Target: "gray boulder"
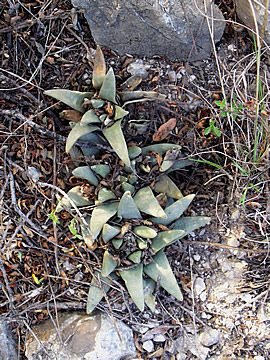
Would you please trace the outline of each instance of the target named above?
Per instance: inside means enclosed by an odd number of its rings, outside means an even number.
[[[130,359],[136,357],[136,349],[134,343],[133,334],[132,330],[119,320],[114,321],[106,315],[98,313],[90,316],[80,312],[67,312],[60,315],[58,319],[59,329],[56,329],[56,325],[50,319],[40,325],[34,327],[33,331],[35,335],[29,334],[26,341],[26,349],[25,356],[30,360],[103,360],[111,360]]]
[[[154,55],[164,56],[171,60],[188,60],[192,61],[204,59],[211,55],[213,48],[209,28],[205,14],[204,4],[204,0],[91,0],[72,0],[73,5],[81,9],[85,9],[85,16],[89,24],[92,35],[96,43],[117,51],[120,55],[126,53],[150,57]],[[224,31],[225,23],[222,13],[210,0],[206,0],[207,6],[207,14],[210,26],[213,31],[213,37],[215,42],[219,41]]]
[[[4,319],[0,319],[0,359],[11,360],[17,359],[18,357],[17,349],[17,345],[14,339],[13,335],[9,326],[6,320]]]
[[[251,1],[252,5],[246,0],[235,0],[236,6],[236,11],[240,21],[244,24],[250,29],[256,32],[256,27],[255,29],[253,10],[256,16],[256,19],[260,34],[262,37],[262,31],[266,10],[266,6],[267,0],[261,0]],[[269,7],[266,16],[266,22],[264,32],[264,39],[269,47],[270,43],[270,9]]]

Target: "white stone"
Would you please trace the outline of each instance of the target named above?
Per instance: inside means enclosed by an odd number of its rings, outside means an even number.
[[[207,347],[209,347],[213,345],[218,343],[220,340],[221,335],[220,331],[213,329],[209,327],[210,328],[206,328],[199,334],[198,338],[201,344]]]
[[[194,291],[196,296],[199,296],[206,288],[206,286],[203,279],[199,277],[197,277],[194,284]]]
[[[236,247],[236,248],[240,246],[240,243],[235,236],[232,235],[228,238],[227,243],[229,246]]]
[[[156,342],[164,342],[166,341],[166,337],[162,334],[157,334],[156,336],[155,334],[153,341]]]
[[[207,298],[207,293],[208,292],[204,291],[200,294],[200,298],[202,302],[203,301],[204,302]]]
[[[144,350],[146,350],[148,353],[153,352],[154,348],[154,345],[152,341],[151,340],[147,340],[149,341],[144,342],[142,346]]]

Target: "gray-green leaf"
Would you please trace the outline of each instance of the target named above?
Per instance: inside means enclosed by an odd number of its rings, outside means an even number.
[[[106,243],[110,240],[112,239],[120,233],[121,229],[121,228],[116,226],[112,226],[108,224],[104,224],[102,232],[102,237],[104,242]]]
[[[87,305],[87,309],[86,311],[88,315],[92,312],[102,299],[104,295],[110,288],[109,284],[112,282],[107,278],[102,277],[98,272],[95,272],[94,276],[92,278],[91,283],[88,294]]]
[[[135,203],[137,207],[140,211],[145,213],[156,217],[167,218],[167,215],[159,204],[154,195],[150,187],[148,185],[147,187],[141,188],[136,194],[134,198]]]
[[[111,126],[102,130],[105,137],[110,144],[113,149],[126,166],[130,167],[131,166],[129,157],[126,143],[121,127],[121,120],[118,120]]]
[[[102,84],[101,89],[100,87],[99,97],[102,99],[116,103],[116,98],[115,100],[116,92],[115,76],[112,68],[110,68],[105,77]]]
[[[170,226],[170,228],[175,229],[180,229],[185,231],[185,235],[186,235],[195,230],[206,225],[207,224],[211,221],[211,217],[203,216],[195,216],[191,217],[183,217],[178,220]]]
[[[151,247],[154,252],[156,253],[160,250],[176,241],[180,239],[187,234],[182,230],[170,230],[168,231],[163,231],[159,232],[155,238],[152,241]]]
[[[179,218],[188,207],[194,198],[195,196],[194,194],[190,194],[178,200],[171,205],[166,208],[165,210],[166,216],[167,214],[167,219],[161,218],[151,218],[150,221],[167,226],[168,225]]]
[[[99,182],[97,178],[94,174],[92,170],[87,166],[80,166],[82,167],[78,167],[72,171],[72,174],[77,177],[83,179],[87,180],[89,183],[95,186],[97,186]]]
[[[103,258],[102,268],[101,275],[104,277],[106,277],[111,274],[112,271],[116,268],[117,264],[117,262],[109,252],[109,251],[106,250],[104,253]]]
[[[154,185],[154,190],[159,193],[163,193],[170,197],[171,197],[175,199],[179,199],[183,197],[183,196],[180,190],[176,185],[167,175],[164,175],[159,178],[159,179]]]
[[[93,93],[89,92],[83,92],[73,91],[65,89],[54,89],[50,90],[46,90],[43,94],[51,96],[56,99],[61,101],[72,108],[78,111],[83,113],[84,109],[82,105],[85,98],[90,99],[93,95]]]
[[[65,196],[61,199],[57,206],[56,211],[57,212],[61,211],[64,208],[68,208],[68,209],[72,208],[72,205],[69,199],[70,198],[76,206],[88,206],[93,204],[93,201],[88,199],[81,191],[81,186],[76,186],[74,187],[68,191],[67,196],[68,197]]]
[[[90,222],[90,229],[92,233],[94,239],[96,239],[102,229],[103,225],[112,217],[117,213],[118,203],[113,203],[111,204],[107,204],[99,206],[98,206],[93,210]]]
[[[144,304],[143,283],[143,279],[142,274],[143,270],[143,266],[141,263],[134,268],[119,271],[119,273],[121,277],[124,281],[126,285],[126,287],[131,297],[136,305],[139,309],[141,311],[145,310],[144,309]]]
[[[77,123],[72,129],[69,134],[66,143],[66,151],[68,154],[71,148],[76,142],[79,138],[89,133],[99,130],[99,127],[92,125],[81,126],[80,123]]]
[[[168,260],[166,256],[163,251],[159,251],[153,258],[153,262],[144,267],[144,272],[151,278],[156,281],[160,280],[160,284],[166,291],[172,295],[181,302],[183,300],[183,296],[171,268]]]
[[[140,213],[129,191],[126,191],[123,195],[119,203],[118,212],[118,216],[123,218],[126,219],[140,219],[142,218]]]
[[[83,126],[87,125],[91,123],[101,123],[101,122],[93,109],[90,109],[84,114],[80,122],[80,125]]]

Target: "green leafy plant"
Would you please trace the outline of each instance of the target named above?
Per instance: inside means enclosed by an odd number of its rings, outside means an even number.
[[[232,102],[231,107],[228,108],[226,104],[226,100],[225,98],[221,101],[216,101],[215,104],[220,108],[222,117],[226,117],[229,114],[231,114],[233,120],[236,120],[237,118],[242,116],[242,111],[245,109],[244,104],[240,103],[237,103],[237,100],[235,95],[233,95],[233,99]]]
[[[79,238],[77,239],[82,239],[82,236],[77,233],[77,227],[76,229],[75,219],[73,218],[70,223],[68,227],[69,229],[69,230],[73,236],[72,238],[74,239]]]
[[[87,312],[91,313],[109,289],[113,279],[122,279],[131,297],[138,308],[143,311],[145,302],[153,312],[154,310],[154,294],[155,282],[159,281],[161,287],[179,300],[182,300],[182,294],[164,252],[165,247],[181,239],[192,231],[208,223],[211,219],[205,216],[181,217],[193,199],[194,195],[183,196],[180,190],[169,177],[166,172],[161,174],[148,186],[141,187],[140,178],[132,172],[127,173],[125,168],[119,168],[119,174],[113,182],[109,182],[113,169],[107,164],[89,166],[76,168],[72,173],[88,181],[91,185],[96,184],[95,199],[87,199],[81,186],[74,187],[67,193],[68,197],[59,201],[57,212],[64,208],[71,208],[70,198],[77,207],[91,205],[91,209],[85,223],[80,223],[82,235],[88,247],[93,250],[102,259],[101,274],[97,273],[93,276],[88,297]],[[147,151],[143,148],[140,154],[150,154],[149,149],[159,150],[165,160],[168,156],[165,150],[174,145],[168,144],[159,144],[148,147]],[[108,186],[100,186],[101,182]],[[162,151],[158,146],[163,145]]]
[[[209,126],[205,129],[204,134],[204,135],[208,135],[212,132],[215,135],[219,137],[221,136],[221,132],[215,124],[215,120],[210,120],[209,122]]]
[[[226,108],[227,110],[226,104],[226,100],[225,98],[221,101],[217,101],[215,102],[216,104],[220,109],[221,111],[222,109],[221,116],[225,117],[226,115],[227,117],[227,112]]]
[[[39,278],[33,273],[32,275],[33,281],[34,279],[35,284],[40,285],[44,279],[44,278],[37,279]]]
[[[66,90],[50,90],[45,92],[84,114],[79,122],[73,125],[66,144],[66,151],[70,152],[78,140],[84,144],[79,146],[85,155],[97,155],[88,159],[87,165],[78,166],[72,171],[72,175],[84,180],[84,184],[72,187],[59,202],[51,218],[55,220],[56,213],[65,209],[72,213],[74,207],[87,207],[87,216],[83,218],[77,216],[72,219],[68,230],[78,239],[78,227],[87,246],[101,260],[100,269],[93,274],[88,296],[87,313],[91,313],[108,291],[114,280],[122,281],[138,309],[143,311],[145,304],[154,312],[155,306],[155,298],[154,291],[156,282],[170,294],[181,301],[182,294],[164,251],[165,247],[181,239],[192,231],[208,223],[211,219],[205,216],[181,217],[190,204],[195,195],[184,196],[168,174],[191,164],[192,161],[182,159],[180,145],[160,143],[143,147],[127,145],[121,126],[121,120],[128,112],[123,109],[127,103],[142,100],[160,98],[158,94],[151,92],[123,91],[116,93],[115,78],[112,68],[107,73],[103,53],[97,48],[92,81],[95,92],[83,93]],[[104,140],[94,133],[99,131],[109,143],[117,155],[113,154],[103,160],[98,155],[95,143],[104,144]],[[137,85],[138,79],[129,79],[127,88],[133,89],[134,85],[129,85],[134,81]],[[121,108],[117,101],[118,97],[123,104]]]
[[[58,215],[56,213],[56,209],[53,209],[50,214],[48,214],[49,219],[53,221],[54,227],[55,225],[60,223]]]
[[[105,145],[104,137],[126,166],[130,167],[130,161],[126,142],[121,127],[121,120],[129,113],[124,108],[127,104],[138,101],[149,99],[164,99],[164,96],[152,91],[147,92],[141,91],[122,91],[116,92],[116,82],[114,73],[111,67],[106,74],[106,66],[104,57],[100,47],[97,47],[95,60],[94,60],[92,84],[93,86],[93,91],[87,92],[81,92],[62,89],[54,89],[45,91],[45,94],[51,96],[83,114],[81,120],[76,123],[71,123],[72,128],[66,143],[66,151],[68,154],[79,139],[87,145],[80,147],[84,155],[88,156],[97,154],[100,151],[98,145]],[[137,77],[133,78],[128,81],[127,89],[129,89],[132,82],[140,83]],[[103,137],[97,136],[97,132],[102,133]],[[118,104],[122,102],[122,107]]]

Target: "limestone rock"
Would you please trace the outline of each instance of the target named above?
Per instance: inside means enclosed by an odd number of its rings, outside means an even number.
[[[254,21],[253,13],[252,8],[248,0],[235,0],[236,6],[236,11],[239,18],[241,22],[254,31],[256,31]],[[264,19],[266,10],[266,6],[267,0],[251,0],[254,9],[259,30],[261,35],[261,31],[264,23]],[[268,8],[267,20],[264,33],[264,39],[270,46],[270,8]]]
[[[220,341],[221,333],[217,330],[209,327],[207,328],[206,328],[200,333],[198,338],[201,344],[206,347],[209,347],[213,345],[218,343]]]
[[[189,333],[185,335],[183,334],[181,335],[176,339],[172,341],[170,347],[167,346],[165,350],[176,355],[176,359],[185,359],[188,357],[188,353],[190,352],[196,357],[192,357],[193,360],[193,358],[201,360],[206,360],[208,356],[209,351],[208,347],[203,346],[194,334]]]
[[[88,360],[119,360],[123,358],[128,359],[136,357],[136,349],[134,343],[132,330],[120,321],[116,320],[113,322],[111,318],[103,314],[98,313],[90,316],[80,312],[67,312],[59,315],[59,330],[57,331],[52,321],[48,320],[44,323],[32,328],[40,343],[38,343],[32,334],[29,334],[26,343],[26,350],[25,354],[28,360],[77,360],[81,359]],[[60,333],[61,339],[59,338]]]
[[[0,320],[0,359],[10,360],[17,359],[18,355],[17,350],[17,346],[10,328],[5,320]]]
[[[193,61],[208,58],[212,51],[212,44],[206,17],[204,16],[205,12],[203,0],[192,1],[187,0],[80,0],[72,0],[73,6],[85,9],[85,15],[96,43],[110,48],[121,54],[127,53],[150,57],[154,55],[164,56],[172,60],[188,60]],[[213,37],[215,42],[219,41],[224,31],[225,22],[221,12],[210,0],[206,0],[207,7],[207,11],[210,27],[213,27]]]

